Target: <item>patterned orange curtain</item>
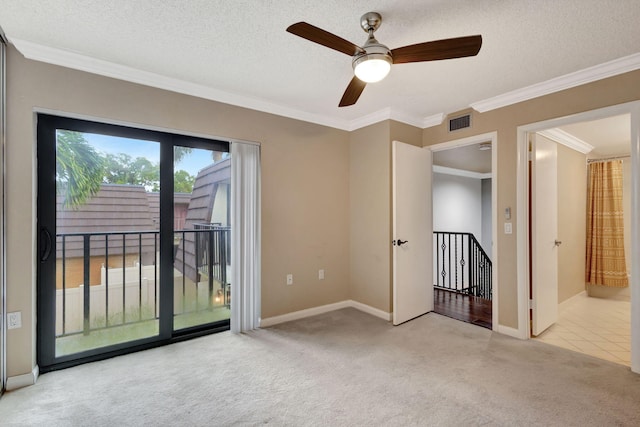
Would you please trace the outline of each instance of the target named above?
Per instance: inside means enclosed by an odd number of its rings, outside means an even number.
[[[592,162],[588,167],[589,180],[588,195],[587,230],[586,279],[587,284],[614,287],[628,287],[628,280],[625,260],[622,192],[623,179],[622,161]]]

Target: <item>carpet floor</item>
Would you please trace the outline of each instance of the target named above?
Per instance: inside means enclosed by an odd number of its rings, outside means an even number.
[[[521,341],[469,324],[431,313],[396,327],[382,320],[349,308],[238,335],[226,332],[42,375],[36,385],[6,393],[0,400],[0,425],[85,426],[229,426],[236,425],[427,426],[531,426],[640,426],[640,376],[631,372],[627,367],[535,341]]]

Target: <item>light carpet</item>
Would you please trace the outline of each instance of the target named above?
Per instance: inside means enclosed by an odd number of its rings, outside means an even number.
[[[0,425],[87,426],[179,426],[276,425],[387,426],[423,425],[433,426],[520,425],[569,426],[640,425],[640,376],[620,365],[534,341],[521,341],[432,313],[397,327],[370,315],[348,308],[237,336],[227,332],[42,375],[36,385],[7,393],[0,400]]]

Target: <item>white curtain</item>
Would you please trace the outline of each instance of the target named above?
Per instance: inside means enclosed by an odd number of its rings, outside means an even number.
[[[238,333],[248,331],[259,327],[261,300],[260,296],[261,254],[260,231],[261,227],[260,212],[260,146],[253,143],[231,142],[231,236],[232,240],[231,275],[231,332]]]

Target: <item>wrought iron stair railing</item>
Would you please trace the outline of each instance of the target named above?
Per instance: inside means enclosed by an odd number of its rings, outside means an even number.
[[[475,237],[472,233],[434,231],[434,259],[435,263],[434,282],[435,287],[466,295],[492,300],[492,262]]]

